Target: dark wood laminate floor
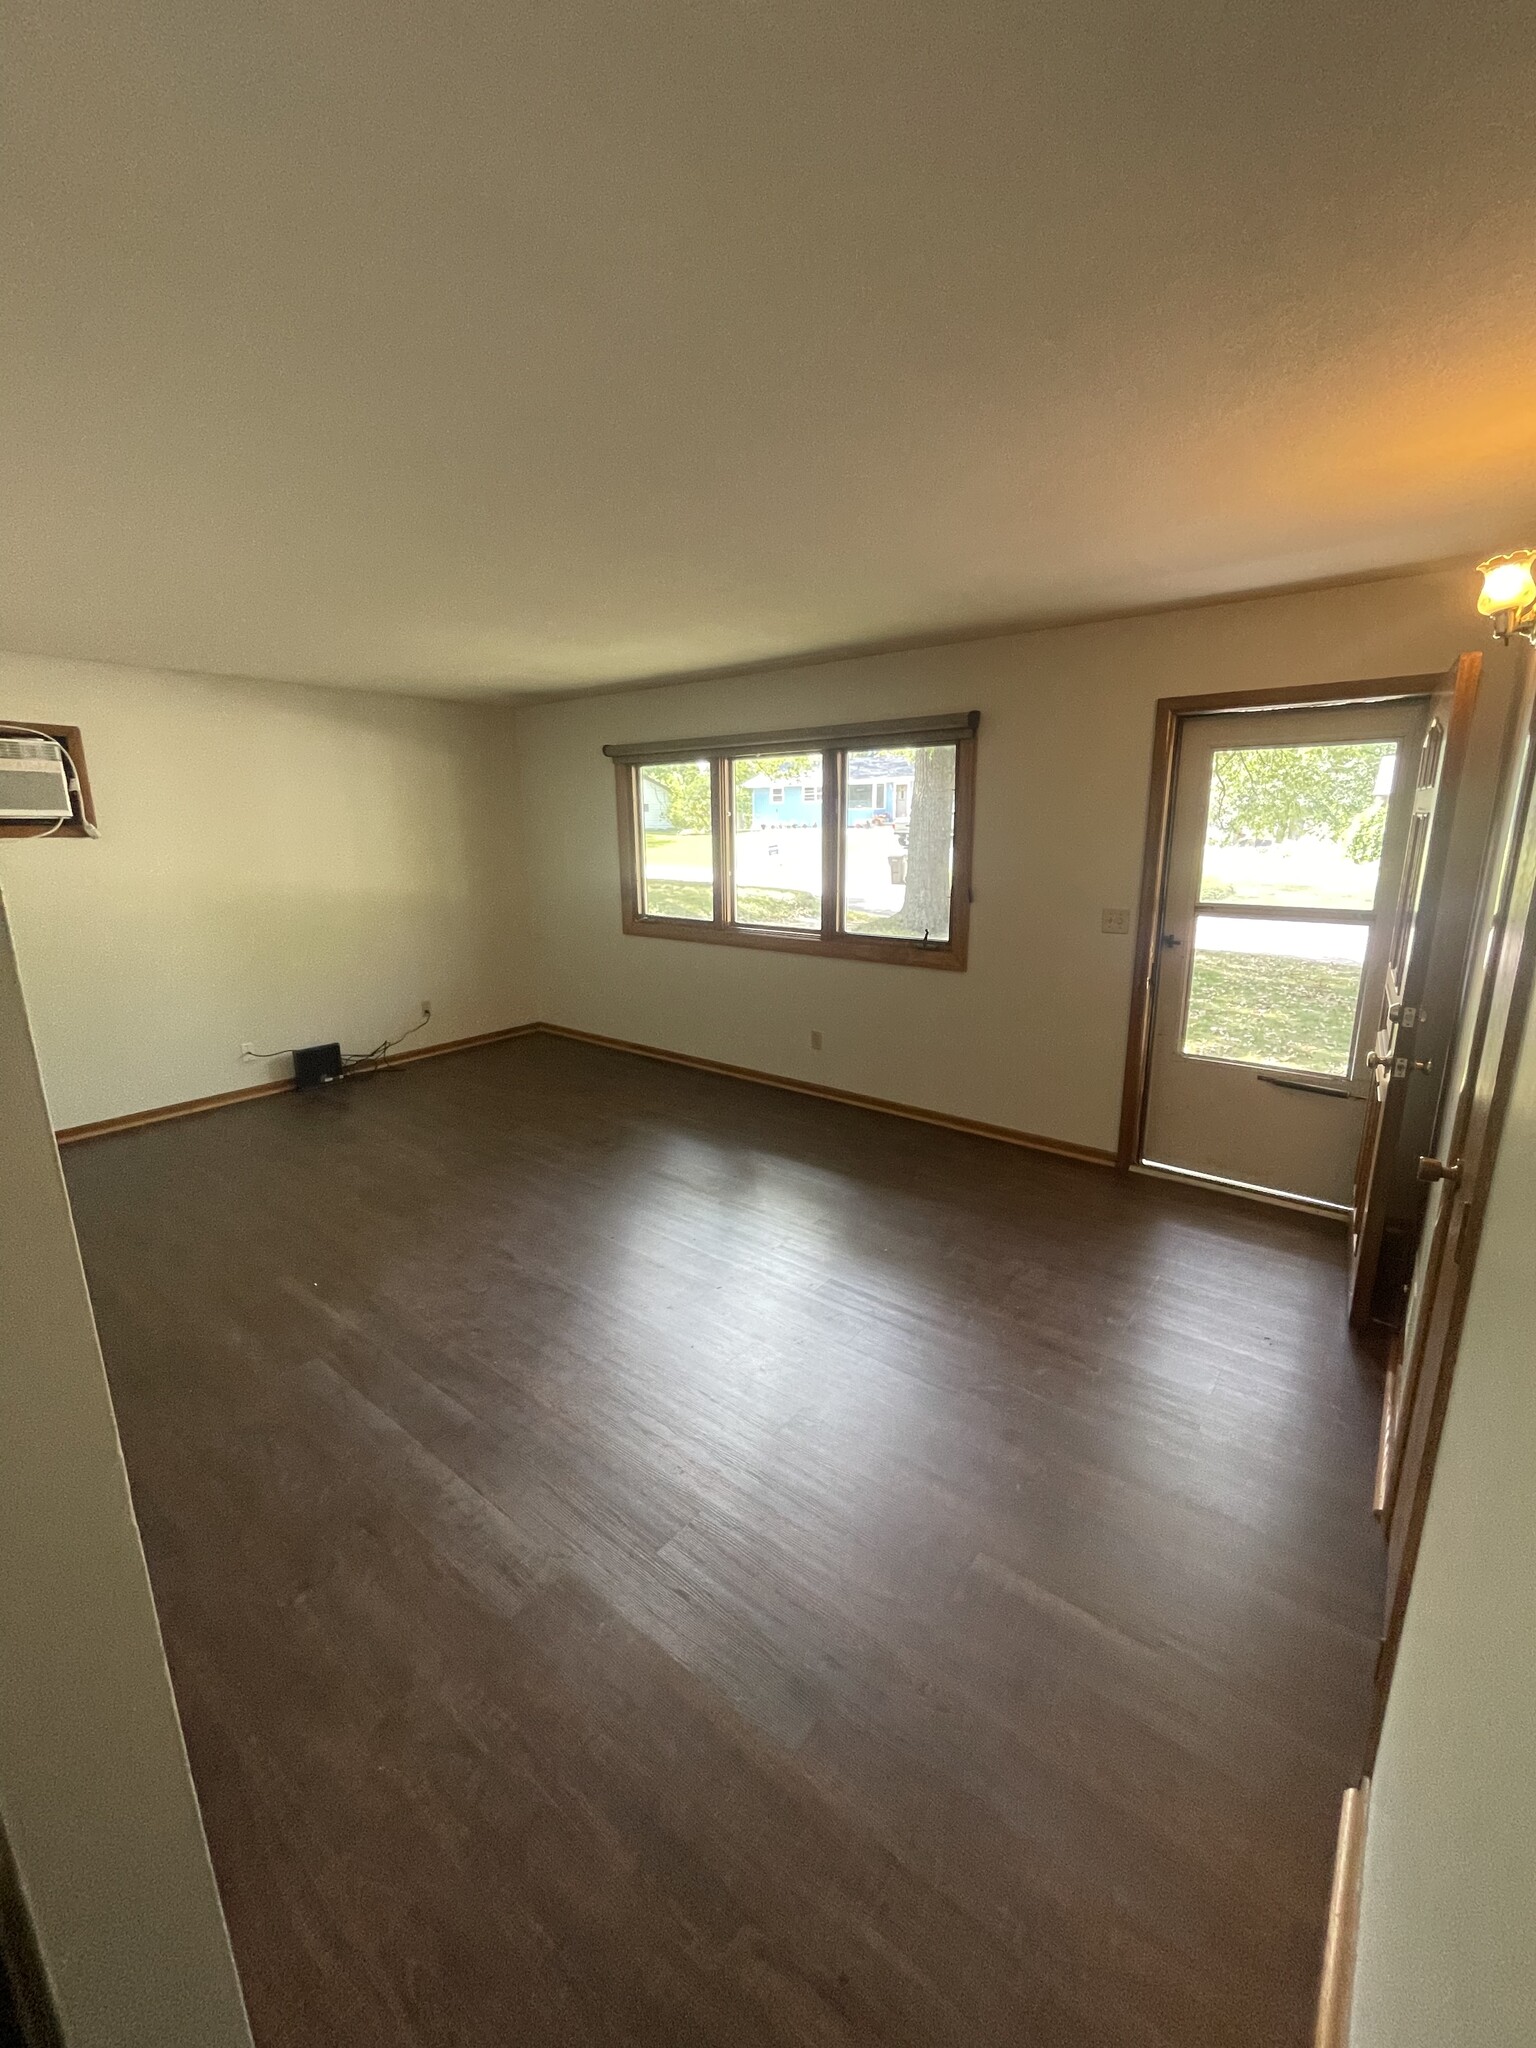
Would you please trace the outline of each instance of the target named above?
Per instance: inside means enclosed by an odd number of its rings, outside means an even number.
[[[1307,2041],[1339,1796],[1360,1769],[1380,1587],[1380,1548],[1368,1507],[1379,1382],[1344,1334],[1342,1241],[1324,1225],[963,1136],[542,1037],[300,1097],[284,1097],[72,1149],[67,1172],[213,1853],[261,2048],[856,2045],[1295,2048]]]

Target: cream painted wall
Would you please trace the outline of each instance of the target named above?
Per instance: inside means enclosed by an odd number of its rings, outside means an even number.
[[[0,861],[55,1125],[64,1127],[275,1079],[287,1063],[242,1061],[241,1041],[273,1049],[333,1037],[358,1050],[413,1022],[422,996],[435,1008],[423,1045],[540,1018],[1106,1149],[1114,1144],[1128,1000],[1131,941],[1099,932],[1099,910],[1136,901],[1154,701],[1164,694],[1438,669],[1479,636],[1465,576],[1453,573],[1373,584],[518,709],[155,673],[0,655],[0,716],[68,721],[82,727],[102,830],[100,841],[0,842]],[[619,927],[612,777],[604,741],[973,707],[982,709],[971,967],[962,975],[626,938]],[[1491,651],[1489,732],[1506,673]]]
[[[432,1000],[433,1022],[412,1043],[448,1040],[521,1022],[531,1015],[526,941],[519,935],[514,816],[508,809],[510,722],[502,711],[355,692],[195,678],[9,655],[0,657],[0,718],[64,721],[81,727],[102,837],[98,840],[0,841],[0,865],[54,1122],[58,1128],[248,1086],[288,1072],[286,1061],[242,1062],[241,1042],[274,1049],[337,1038],[360,1051],[417,1020],[421,998]]]
[[[249,2033],[180,1733],[57,1151],[53,1144],[1,896],[0,900],[0,1357],[0,1826],[30,1926],[31,1942],[68,2048],[250,2048]]]
[[[1353,2048],[1513,2048],[1536,2041],[1536,1462],[1536,1262],[1536,1020],[1528,1028],[1493,1183],[1419,1559],[1373,1783],[1367,1840],[1352,2036]]]
[[[1128,1012],[1131,940],[1100,934],[1100,909],[1134,906],[1139,878],[1155,700],[1166,695],[1442,670],[1463,648],[1487,645],[1465,573],[1396,580],[785,670],[743,679],[681,684],[522,709],[515,714],[530,893],[538,930],[538,1013],[547,1020],[1105,1149],[1115,1145]],[[968,972],[946,973],[626,937],[620,932],[612,767],[599,751],[604,743],[980,708],[974,904]],[[1497,732],[1512,672],[1507,657],[1491,649],[1485,736]],[[824,1052],[810,1052],[810,1030],[824,1032]]]

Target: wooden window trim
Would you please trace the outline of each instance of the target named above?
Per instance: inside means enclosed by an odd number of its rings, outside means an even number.
[[[51,721],[0,718],[0,736],[12,737],[40,735],[59,741],[69,756],[80,785],[78,799],[72,795],[72,814],[69,820],[55,827],[33,822],[0,821],[0,840],[23,840],[45,837],[56,838],[82,838],[95,836],[96,817],[80,728]]]
[[[928,745],[962,743],[974,739],[979,722],[978,711],[960,714],[941,714],[771,731],[604,745],[602,752],[616,762],[642,766],[712,758],[725,754],[758,754],[768,752],[818,752],[905,743]]]
[[[615,766],[622,928],[626,935],[962,972],[967,967],[972,875],[976,737],[980,714],[967,714],[603,748]],[[851,934],[838,928],[844,876],[843,789],[847,753],[863,746],[900,744],[953,745],[956,751],[953,873],[948,940],[931,943]],[[741,753],[822,753],[822,923],[819,931],[780,930],[732,923],[726,913],[732,901],[733,817],[732,759]],[[642,767],[689,760],[708,761],[711,775],[714,855],[713,921],[649,916],[642,911],[642,809],[636,793]]]

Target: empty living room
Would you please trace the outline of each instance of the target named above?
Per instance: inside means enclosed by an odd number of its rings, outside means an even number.
[[[755,0],[12,2],[0,47],[0,2048],[1518,2048],[1536,2041],[1536,357],[1530,176],[1536,60],[1525,20],[1493,4],[1058,6]]]

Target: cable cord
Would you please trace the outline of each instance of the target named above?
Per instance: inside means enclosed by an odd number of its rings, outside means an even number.
[[[391,1050],[423,1028],[430,1019],[425,1013],[417,1023],[393,1038],[387,1038],[367,1053],[342,1054],[343,1073],[349,1073],[361,1068],[369,1068],[383,1061]],[[255,1059],[270,1059],[294,1056],[295,1048],[285,1048],[275,1051],[253,1051],[243,1056]]]
[[[343,1055],[343,1071],[348,1072],[380,1064],[395,1047],[420,1030],[430,1021],[429,1015],[424,1013],[417,1023],[395,1037],[383,1041],[369,1053]]]

